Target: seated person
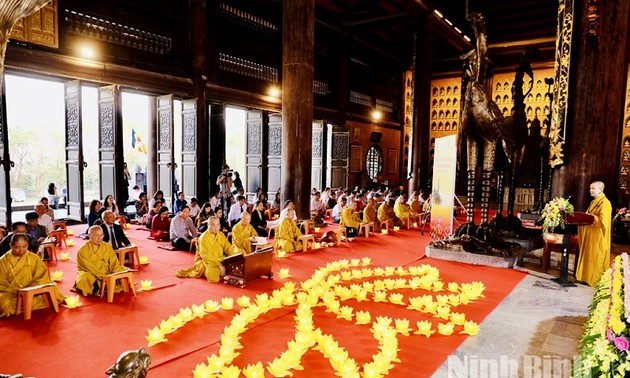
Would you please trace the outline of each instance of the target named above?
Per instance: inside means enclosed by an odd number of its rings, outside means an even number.
[[[34,206],[34,211],[38,214],[39,220],[39,224],[45,227],[48,233],[49,232],[53,231],[53,223],[51,217],[50,217],[45,213],[45,209],[43,205],[42,204],[38,204]]]
[[[127,205],[134,205],[137,200],[139,200],[139,197],[142,192],[138,185],[134,185],[130,194],[130,197],[128,202]]]
[[[79,248],[77,255],[77,277],[73,289],[85,296],[93,294],[98,296],[102,287],[102,281],[101,277],[114,273],[125,271],[125,267],[121,265],[116,254],[109,243],[103,243],[104,231],[98,226],[93,226],[88,230],[89,240]],[[116,292],[122,291],[122,287],[118,286],[115,289]]]
[[[365,201],[365,195],[362,193],[358,193],[356,197],[355,204],[356,202],[357,206],[355,210],[357,212],[362,212],[364,209],[366,204]]]
[[[159,210],[157,216],[153,217],[152,221],[151,230],[151,236],[157,241],[170,241],[170,225],[171,221],[168,216],[169,212],[168,208],[165,206],[161,206]]]
[[[173,209],[173,213],[177,214],[178,213],[180,212],[183,205],[187,205],[187,200],[185,199],[185,195],[183,191],[179,191],[181,192],[178,192],[177,198],[175,201]]]
[[[419,199],[419,193],[418,191],[414,191],[411,196],[407,203],[408,203],[410,209],[413,215],[414,214],[418,214],[422,212],[422,207],[421,203]]]
[[[36,240],[32,238],[30,234],[27,233],[27,227],[25,222],[17,221],[19,222],[13,222],[12,227],[12,231],[4,237],[0,243],[0,257],[6,253],[11,249],[11,244],[10,246],[12,236],[16,234],[25,234],[27,237],[29,245],[28,248],[29,251],[37,254],[39,247],[40,243]]]
[[[302,248],[301,241],[296,240],[302,234],[293,218],[295,217],[295,210],[290,209],[277,227],[275,233],[275,248],[278,250],[282,250],[288,252],[293,252]]]
[[[232,229],[228,222],[226,221],[224,216],[223,215],[223,210],[220,206],[214,209],[214,215],[218,218],[220,222],[219,229],[222,232],[227,236],[227,234],[231,232]]]
[[[93,199],[90,203],[89,207],[89,211],[87,217],[87,221],[88,229],[101,219],[100,212],[102,205],[101,201],[96,199]],[[87,235],[87,231],[86,229],[86,233]]]
[[[47,238],[47,231],[45,227],[39,224],[39,217],[37,213],[33,212],[30,212],[25,215],[27,225],[26,229],[26,233],[30,235],[34,240],[40,244]]]
[[[195,219],[196,225],[199,231],[199,232],[203,232],[207,230],[207,220],[211,217],[213,213],[213,209],[210,204],[209,202],[205,202],[201,208],[199,213]]]
[[[135,203],[136,212],[135,217],[136,221],[142,224],[147,224],[146,218],[146,214],[147,215],[149,210],[149,206],[147,200],[147,194],[143,192],[139,194],[139,199]]]
[[[237,202],[233,204],[230,208],[228,216],[228,221],[233,228],[240,220],[241,213],[247,212],[247,208],[245,196],[239,195],[237,198]]]
[[[118,208],[112,195],[107,195],[103,201],[103,207],[105,210],[109,210],[113,212],[115,216],[119,216],[120,214]],[[102,218],[102,214],[101,212],[101,216]]]
[[[195,197],[192,197],[190,203],[189,208],[190,210],[189,215],[193,220],[194,221],[201,209],[199,206],[198,201],[199,200]]]
[[[404,194],[403,193],[395,203],[394,207],[394,211],[396,215],[401,221],[409,218],[412,214],[410,207],[407,204],[406,195]]]
[[[213,196],[209,198],[208,204],[209,202],[211,209],[215,209],[215,208],[220,206],[221,205],[220,200],[220,191],[216,190]]]
[[[382,204],[379,207],[377,214],[378,219],[381,223],[389,219],[393,221],[394,226],[401,226],[401,221],[396,215],[393,209],[393,200],[387,201]]]
[[[39,202],[39,203],[43,205],[45,209],[45,213],[50,217],[53,222],[54,220],[54,211],[53,209],[49,207],[49,201],[47,197],[42,197]]]
[[[215,283],[225,274],[225,270],[222,264],[224,258],[233,254],[232,247],[223,233],[219,231],[220,223],[218,217],[210,217],[208,221],[208,230],[201,235],[198,242],[198,249],[196,252],[193,266],[187,269],[177,271],[176,276],[182,278],[198,278],[205,276],[208,282]]]
[[[149,229],[153,228],[152,227],[152,220],[159,215],[157,214],[162,206],[161,202],[156,202],[153,207],[148,213],[145,218],[146,220],[146,227]]]
[[[234,253],[242,253],[246,255],[252,253],[252,244],[253,238],[258,236],[256,231],[250,223],[251,219],[251,215],[247,212],[243,212],[241,215],[241,219],[239,223],[234,226],[232,230],[232,244]]]
[[[321,195],[319,191],[316,191],[313,198],[311,201],[310,206],[310,211],[312,212],[316,212],[318,217],[324,218],[326,214],[326,206],[322,199],[321,200]]]
[[[366,206],[363,211],[363,221],[367,223],[372,222],[374,222],[375,229],[378,230],[380,229],[380,223],[378,219],[376,207],[376,202],[374,198],[370,198],[367,205]]]
[[[131,243],[125,234],[121,226],[115,223],[115,219],[116,217],[113,211],[107,209],[102,216],[103,222],[100,226],[104,233],[103,241],[110,244],[114,250],[125,247],[131,246]]]
[[[355,211],[357,205],[355,200],[347,206],[347,207],[343,209],[340,219],[340,227],[345,227],[347,236],[349,241],[351,241],[355,239],[357,235],[361,220],[358,215]]]
[[[11,239],[9,252],[0,257],[0,317],[4,317],[16,314],[17,302],[17,295],[19,290],[27,287],[53,283],[50,278],[48,270],[46,266],[38,256],[28,250],[29,244],[27,235],[23,234],[14,234]],[[32,309],[38,309],[47,307],[43,296],[39,295],[33,299]],[[59,304],[63,302],[65,298],[60,292],[56,285],[54,287],[55,299]]]
[[[341,213],[346,206],[347,205],[347,201],[346,197],[342,197],[341,201],[333,207],[332,216],[333,222],[338,223],[340,222],[340,219]]]
[[[334,208],[337,204],[337,195],[335,191],[331,192],[328,199],[326,203],[326,208],[329,209],[334,209]]]
[[[197,242],[197,237],[198,231],[189,215],[190,208],[186,205],[182,205],[178,214],[171,220],[170,229],[170,237],[172,245],[179,250],[190,251],[191,247],[191,243]]]
[[[268,235],[267,220],[267,216],[264,210],[263,202],[259,200],[256,204],[256,206],[253,210],[251,217],[251,224],[254,228],[259,236],[263,237],[267,237]]]
[[[276,192],[274,199],[271,202],[270,207],[267,212],[268,218],[268,219],[272,219],[274,215],[274,214],[278,214],[282,211],[281,207],[282,205],[280,192]]]

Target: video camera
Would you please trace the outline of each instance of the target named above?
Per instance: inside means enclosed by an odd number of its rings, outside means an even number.
[[[233,170],[226,170],[221,173],[222,176],[227,177],[232,177],[233,173]]]

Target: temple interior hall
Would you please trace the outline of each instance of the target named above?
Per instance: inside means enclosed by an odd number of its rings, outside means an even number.
[[[48,200],[55,221],[63,222],[63,237],[52,241],[60,259],[46,262],[49,271],[61,271],[57,284],[65,296],[73,295],[79,248],[83,244],[93,200],[113,199],[130,239],[149,264],[133,266],[138,293],[116,293],[112,304],[100,297],[82,297],[81,308],[46,309],[0,319],[0,373],[39,377],[78,376],[145,377],[140,373],[121,375],[106,371],[123,352],[144,347],[151,357],[149,377],[278,376],[291,371],[297,377],[349,377],[580,376],[580,341],[593,320],[589,306],[602,287],[583,279],[582,252],[601,243],[609,266],[628,266],[630,208],[630,2],[626,0],[137,0],[23,0],[20,7],[0,1],[0,79],[0,226],[9,233],[14,222],[23,222],[42,199]],[[229,172],[236,202],[239,188],[252,208],[262,191],[270,202],[292,200],[297,220],[306,222],[304,252],[279,257],[276,239],[265,239],[276,249],[267,263],[270,277],[248,281],[246,287],[176,277],[174,272],[190,266],[198,255],[191,251],[173,251],[134,219],[140,191],[150,200],[158,190],[171,210],[180,194],[203,205],[220,191],[219,180]],[[431,205],[400,229],[367,229],[352,242],[329,213],[314,222],[312,193],[328,188],[392,195],[419,196]],[[524,249],[508,268],[472,265],[468,259],[448,261],[429,251],[459,226],[489,224],[510,229],[500,246],[489,242],[490,230],[477,231],[472,244],[499,259],[510,255],[502,250],[510,241]],[[206,313],[149,347],[152,329],[181,309],[206,304]],[[545,207],[556,197],[569,201],[577,214],[586,214],[590,220],[561,216],[566,232],[541,222]],[[442,324],[438,312],[414,308],[411,300],[427,294],[467,319]],[[226,327],[239,319],[245,295],[259,312],[249,320],[247,331],[226,336]],[[607,324],[611,351],[627,358],[630,335]],[[402,303],[383,281],[388,300],[378,300],[373,281],[388,278],[409,280],[399,286]],[[486,291],[465,304],[447,304],[447,296],[482,283]],[[604,221],[594,217],[592,198],[604,193],[611,208]],[[433,210],[443,199],[453,228],[435,223]],[[445,281],[424,287],[411,277],[434,271]],[[583,238],[582,226],[604,224],[601,238]],[[279,367],[297,343],[302,349],[297,362]],[[453,176],[444,182],[446,139]],[[369,291],[367,305],[356,299],[359,283]],[[246,374],[247,365],[263,364],[264,375]],[[318,248],[328,232],[335,237],[334,246]],[[269,300],[294,289],[281,306]],[[347,292],[353,295],[336,302],[340,309],[326,300]],[[371,321],[360,324],[358,310],[372,313]],[[620,323],[629,324],[630,297]],[[142,290],[140,280],[153,280],[153,290]],[[399,270],[378,278],[379,267]],[[349,272],[363,260],[364,275]],[[432,322],[434,333],[422,331],[422,322]],[[328,277],[329,287],[317,286],[317,278]],[[547,240],[547,232],[561,234],[558,242]],[[620,290],[611,272],[610,291]],[[220,356],[226,345],[238,350]],[[304,331],[311,320],[317,332]],[[455,326],[453,337],[442,327]],[[470,243],[459,234],[455,243]],[[335,289],[336,279],[348,287]],[[210,312],[213,300],[222,306]],[[21,354],[35,352],[30,360]]]

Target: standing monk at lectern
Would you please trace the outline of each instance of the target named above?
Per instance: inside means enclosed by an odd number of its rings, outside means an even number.
[[[611,233],[611,227],[612,209],[611,204],[603,192],[605,186],[603,182],[599,181],[595,181],[590,186],[590,195],[594,198],[585,212],[594,216],[594,221],[593,225],[578,226],[578,233],[580,253],[576,274],[576,280],[588,283],[590,287],[595,287],[601,275],[610,265]]]

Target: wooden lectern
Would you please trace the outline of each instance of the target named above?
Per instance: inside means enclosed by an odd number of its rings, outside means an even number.
[[[564,287],[571,286],[576,286],[575,284],[568,282],[568,274],[569,252],[571,244],[571,229],[566,226],[573,225],[577,226],[590,225],[594,223],[594,217],[588,213],[582,212],[574,212],[573,215],[564,214],[564,220],[565,226],[564,231],[560,277],[553,280]],[[576,253],[576,262],[579,257],[579,253]]]
[[[222,263],[226,270],[226,274],[223,278],[225,283],[238,286],[244,289],[246,281],[266,275],[269,280],[273,279],[273,274],[271,270],[272,266],[273,248],[268,248],[248,255],[239,254],[233,255],[225,258]]]

